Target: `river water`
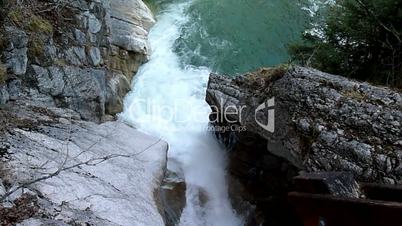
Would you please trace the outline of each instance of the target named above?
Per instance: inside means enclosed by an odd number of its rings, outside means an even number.
[[[305,2],[294,0],[168,0],[155,0],[150,3],[157,8],[157,22],[150,32],[149,37],[151,52],[149,61],[141,67],[133,82],[132,90],[125,99],[124,112],[119,116],[124,120],[134,125],[140,130],[163,139],[169,143],[168,164],[169,170],[184,178],[186,185],[186,205],[180,219],[180,225],[187,226],[235,226],[244,224],[243,217],[234,211],[229,200],[226,173],[226,161],[225,150],[214,138],[208,128],[210,108],[205,101],[205,94],[209,73],[216,72],[234,75],[255,69],[262,66],[270,66],[287,62],[289,58],[286,48],[289,43],[299,40],[300,34],[308,22],[309,12],[303,9]]]

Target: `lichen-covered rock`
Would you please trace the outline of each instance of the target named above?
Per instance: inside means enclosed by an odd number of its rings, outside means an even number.
[[[65,86],[65,83],[63,78],[64,74],[61,68],[55,67],[50,67],[47,69],[36,65],[32,65],[32,67],[35,73],[34,75],[37,79],[37,80],[39,91],[45,94],[49,94],[53,96],[57,96],[61,94],[62,93]]]

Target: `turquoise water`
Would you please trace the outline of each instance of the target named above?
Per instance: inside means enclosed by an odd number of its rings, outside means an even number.
[[[188,21],[181,29],[180,38],[176,40],[175,50],[182,60],[183,65],[205,66],[218,73],[231,74],[243,73],[264,66],[271,66],[289,62],[287,47],[290,43],[300,41],[300,35],[308,24],[310,19],[307,11],[302,9],[309,2],[306,0],[193,0],[190,7],[185,11]],[[180,1],[169,0],[148,0],[162,8],[164,4]]]
[[[216,140],[209,127],[210,106],[204,101],[210,71],[231,74],[242,73],[263,66],[269,66],[289,61],[285,45],[298,39],[300,33],[303,29],[308,17],[299,2],[295,0],[186,0],[157,0],[149,2],[157,12],[157,22],[149,32],[149,43],[152,50],[148,62],[141,66],[132,83],[132,90],[124,100],[124,110],[119,117],[142,131],[167,141],[169,145],[167,168],[186,182],[186,205],[180,217],[180,226],[244,226],[244,217],[233,209],[228,192],[226,165],[226,153],[223,146]]]

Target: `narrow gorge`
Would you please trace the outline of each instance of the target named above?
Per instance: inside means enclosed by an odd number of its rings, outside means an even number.
[[[34,226],[38,225],[211,226],[301,226],[305,220],[289,197],[290,192],[298,191],[297,177],[310,175],[316,183],[322,177],[332,195],[354,201],[366,199],[360,186],[365,183],[376,183],[382,186],[400,185],[402,181],[402,95],[399,89],[379,86],[324,72],[305,66],[299,66],[291,50],[299,43],[311,44],[303,35],[323,36],[319,27],[328,10],[335,8],[336,1],[320,0],[85,0],[0,0],[0,225]],[[304,65],[310,65],[319,49],[315,49]],[[320,215],[316,225],[328,225]]]

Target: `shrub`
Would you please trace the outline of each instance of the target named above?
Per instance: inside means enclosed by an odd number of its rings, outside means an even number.
[[[292,45],[289,50],[294,60],[325,71],[372,82],[402,88],[402,1],[388,0],[338,0],[336,4],[329,9],[322,27],[322,35],[318,35],[304,34],[304,43]]]

